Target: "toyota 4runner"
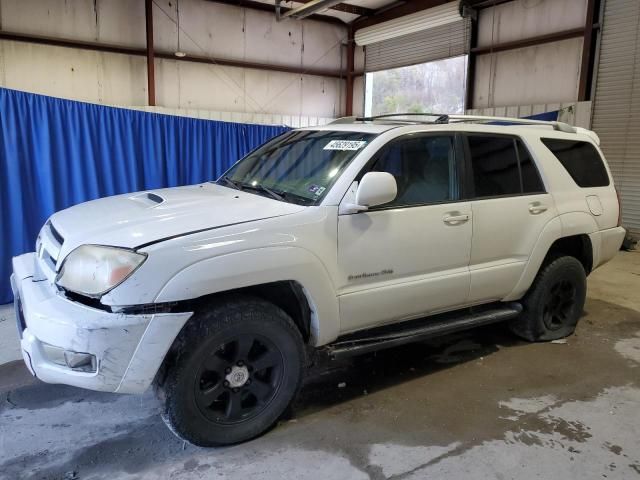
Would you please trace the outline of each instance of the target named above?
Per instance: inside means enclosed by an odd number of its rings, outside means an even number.
[[[516,335],[533,342],[557,339],[572,334],[584,308],[587,275],[615,255],[625,237],[616,190],[595,133],[561,123],[499,118],[444,115],[431,120],[397,116],[341,119],[327,126],[294,130],[276,137],[237,162],[215,182],[115,196],[81,204],[52,215],[38,235],[34,251],[14,258],[12,281],[23,357],[31,373],[43,381],[117,393],[141,393],[154,384],[163,403],[163,419],[178,436],[200,446],[228,444],[255,437],[275,423],[295,396],[312,352],[336,358],[389,347],[480,325],[505,321]]]

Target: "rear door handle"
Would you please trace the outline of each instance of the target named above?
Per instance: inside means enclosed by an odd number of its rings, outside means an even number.
[[[448,214],[443,217],[444,224],[453,225],[460,225],[466,223],[470,218],[468,214],[459,214],[459,212],[453,212],[452,214]]]
[[[529,204],[529,212],[534,215],[536,215],[545,212],[549,208],[543,204],[539,202],[534,202]]]

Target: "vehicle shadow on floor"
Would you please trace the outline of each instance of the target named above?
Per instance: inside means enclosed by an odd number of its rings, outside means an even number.
[[[285,418],[300,418],[328,407],[407,382],[451,367],[461,363],[474,361],[492,354],[502,348],[527,343],[512,335],[505,324],[494,324],[415,343],[408,344],[342,360],[332,360],[321,356],[315,365],[310,368],[304,380],[302,389]]]

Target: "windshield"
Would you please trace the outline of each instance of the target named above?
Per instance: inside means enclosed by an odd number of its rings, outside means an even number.
[[[219,178],[218,184],[267,196],[289,202],[307,205],[318,204],[344,168],[366,144],[374,138],[374,134],[356,132],[296,130],[288,132],[273,139],[246,156]]]

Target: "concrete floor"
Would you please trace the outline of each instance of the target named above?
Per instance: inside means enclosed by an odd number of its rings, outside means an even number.
[[[431,478],[472,479],[627,479],[640,478],[640,253],[623,253],[590,277],[587,309],[576,334],[563,343],[529,344],[517,341],[498,325],[428,343],[399,348],[312,373],[290,416],[265,436],[242,445],[216,449],[201,449],[187,445],[172,436],[157,415],[158,406],[151,392],[141,396],[119,396],[33,382],[15,362],[0,368],[0,478],[57,479],[198,479],[203,478],[238,479],[253,478],[276,479],[414,479]]]

